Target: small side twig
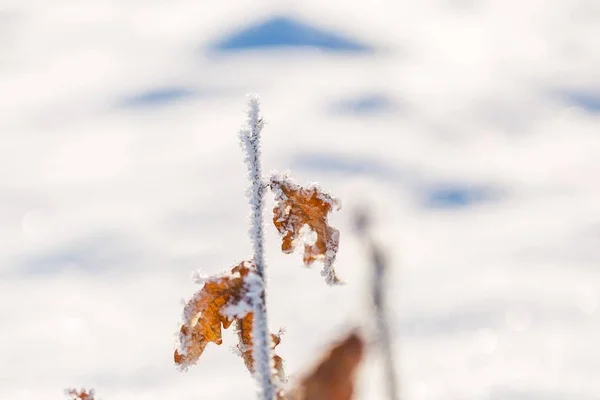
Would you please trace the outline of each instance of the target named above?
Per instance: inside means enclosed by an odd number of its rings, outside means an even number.
[[[393,356],[389,322],[387,306],[385,294],[386,273],[388,269],[388,265],[383,252],[371,237],[370,230],[370,221],[369,217],[365,211],[357,211],[355,218],[355,226],[358,233],[362,238],[367,247],[370,259],[373,269],[373,273],[371,293],[375,314],[376,326],[379,344],[383,359],[387,393],[390,400],[400,400],[399,394],[397,376]]]

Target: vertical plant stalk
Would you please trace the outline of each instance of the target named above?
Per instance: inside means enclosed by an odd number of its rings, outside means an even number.
[[[374,243],[371,243],[371,260],[374,267],[373,285],[372,290],[373,302],[375,307],[377,328],[381,350],[384,361],[384,368],[386,376],[386,384],[389,400],[399,400],[397,379],[394,364],[390,333],[389,321],[387,313],[387,308],[384,289],[385,273],[387,269],[386,261],[382,252]]]
[[[359,212],[356,217],[356,224],[357,230],[365,242],[368,248],[369,255],[373,270],[372,285],[372,299],[375,312],[376,328],[378,337],[378,341],[383,358],[386,389],[389,400],[400,400],[398,382],[394,363],[387,306],[386,301],[385,291],[386,274],[388,267],[384,254],[373,240],[369,232],[370,224],[368,214]]]
[[[247,118],[247,126],[241,129],[239,135],[242,147],[245,153],[245,162],[248,168],[248,175],[251,185],[247,193],[252,213],[249,234],[254,246],[254,261],[258,278],[254,280],[259,290],[252,290],[255,294],[252,299],[253,313],[253,322],[252,335],[255,376],[260,386],[260,398],[264,400],[273,400],[275,393],[275,388],[272,381],[271,372],[271,338],[268,327],[266,303],[266,287],[264,249],[263,213],[264,203],[264,193],[267,186],[262,177],[261,164],[260,138],[264,123],[260,115],[260,107],[258,97],[250,94],[248,101]]]

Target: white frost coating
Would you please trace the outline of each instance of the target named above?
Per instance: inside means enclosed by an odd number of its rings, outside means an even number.
[[[224,307],[221,311],[222,315],[231,319],[237,318],[241,319],[245,317],[248,313],[253,311],[253,307],[250,302],[247,301],[247,299],[241,299],[238,303],[230,304]]]
[[[341,205],[341,200],[323,190],[318,183],[314,182],[303,187],[294,182],[288,170],[282,173],[273,170],[270,177],[270,182],[276,182],[280,184],[284,184],[294,190],[315,191],[320,200],[330,205],[332,210],[340,211]],[[277,201],[283,200],[287,199],[283,192],[279,187],[279,185],[276,185],[271,188]]]
[[[337,277],[334,270],[333,265],[336,258],[337,253],[337,249],[333,247],[331,242],[327,242],[327,249],[326,254],[323,261],[324,261],[323,268],[320,275],[325,278],[327,285],[337,285],[341,283]],[[332,234],[332,242],[335,243],[339,243],[339,230],[334,230]]]
[[[245,277],[244,281],[247,292],[248,300],[253,304],[260,301],[262,295],[264,291],[264,286],[263,279],[257,272],[252,271]]]
[[[310,227],[308,224],[304,224],[304,225],[301,229],[299,235],[299,237],[303,239],[304,243],[309,246],[314,246],[317,240],[318,236]]]
[[[228,305],[222,309],[221,314],[231,319],[236,318],[242,319],[250,312],[252,312],[254,308],[254,304],[261,301],[261,295],[263,291],[263,285],[262,280],[258,274],[251,270],[244,278],[244,285],[246,292],[245,296],[236,303],[233,303]]]
[[[243,355],[240,349],[236,346],[229,346],[229,350],[235,355],[239,357],[243,357]]]
[[[196,315],[196,310],[195,312],[194,306],[198,299],[202,295],[200,290],[186,303],[183,311],[182,324],[185,325],[187,321],[191,321],[194,317],[194,322],[193,327],[197,322],[201,316],[201,314]],[[180,330],[178,333],[178,353],[184,356],[187,356],[187,350],[191,347],[193,343],[193,339],[191,334],[191,330],[187,330],[187,334],[185,334]],[[196,363],[182,362],[178,367],[179,370],[183,372],[187,372],[188,367]],[[209,281],[211,279],[207,279],[205,283]]]
[[[223,272],[215,275],[208,275],[202,274],[201,270],[194,270],[191,277],[194,283],[201,285],[202,285],[210,281],[213,281],[231,274],[227,272]]]
[[[271,359],[270,352],[272,345],[268,327],[265,299],[265,271],[263,222],[264,194],[266,185],[262,177],[261,164],[260,137],[264,124],[260,114],[258,96],[250,95],[248,99],[247,117],[246,126],[241,129],[239,133],[240,142],[245,155],[245,160],[248,170],[248,175],[251,185],[247,192],[252,212],[249,234],[254,246],[254,262],[256,266],[256,274],[248,280],[251,287],[251,293],[254,313],[252,334],[253,340],[253,354],[255,369],[255,375],[260,387],[260,399],[265,400],[272,400],[275,395],[275,389],[271,377]]]

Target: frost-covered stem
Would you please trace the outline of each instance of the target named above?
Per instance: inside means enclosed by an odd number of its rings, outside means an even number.
[[[262,177],[260,158],[261,154],[260,147],[260,138],[264,120],[260,117],[259,102],[257,95],[250,95],[248,100],[247,121],[247,126],[241,129],[239,134],[242,147],[245,153],[245,161],[248,168],[248,175],[251,185],[248,192],[248,196],[252,212],[251,217],[250,235],[254,249],[254,261],[261,286],[253,300],[253,327],[252,331],[253,353],[255,376],[260,386],[260,398],[264,400],[272,400],[275,395],[275,389],[271,376],[271,338],[269,333],[267,316],[266,303],[263,219],[263,202],[266,185]]]
[[[383,358],[387,394],[390,400],[400,400],[396,371],[394,363],[390,332],[389,321],[385,293],[385,276],[387,269],[387,263],[383,253],[379,247],[374,242],[369,233],[369,227],[370,223],[368,215],[363,212],[356,215],[356,226],[358,232],[366,243],[373,268],[372,291],[372,299],[375,312],[375,316],[378,341]]]

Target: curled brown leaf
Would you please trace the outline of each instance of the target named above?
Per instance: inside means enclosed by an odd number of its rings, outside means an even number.
[[[273,210],[274,215],[273,222],[282,237],[282,252],[287,253],[292,253],[306,226],[316,237],[314,242],[304,240],[304,251],[303,260],[306,266],[310,265],[316,260],[324,261],[322,274],[329,284],[341,283],[333,267],[339,244],[339,231],[328,224],[328,214],[334,209],[340,209],[340,204],[336,199],[322,191],[317,185],[302,187],[292,182],[288,177],[281,175],[273,175],[270,181],[270,186],[275,195],[276,204]]]
[[[218,345],[222,344],[222,328],[227,329],[233,321],[224,311],[227,306],[240,302],[245,294],[243,278],[255,267],[251,262],[242,262],[231,270],[231,274],[215,278],[208,279],[201,290],[197,292],[184,308],[184,320],[180,330],[180,348],[174,351],[174,362],[184,369],[197,362],[208,343],[212,342]]]
[[[180,344],[179,349],[175,349],[174,360],[177,365],[184,369],[198,361],[208,343],[212,342],[218,345],[222,344],[222,329],[226,329],[235,321],[239,340],[238,349],[250,374],[254,373],[254,364],[252,343],[253,318],[252,303],[247,282],[249,275],[255,273],[257,267],[251,262],[245,261],[233,268],[229,274],[207,279],[203,286],[186,305],[184,309],[184,320],[179,333]],[[279,356],[274,355],[275,375],[284,381],[283,362]],[[278,344],[280,340],[279,336],[273,334],[273,343]]]

